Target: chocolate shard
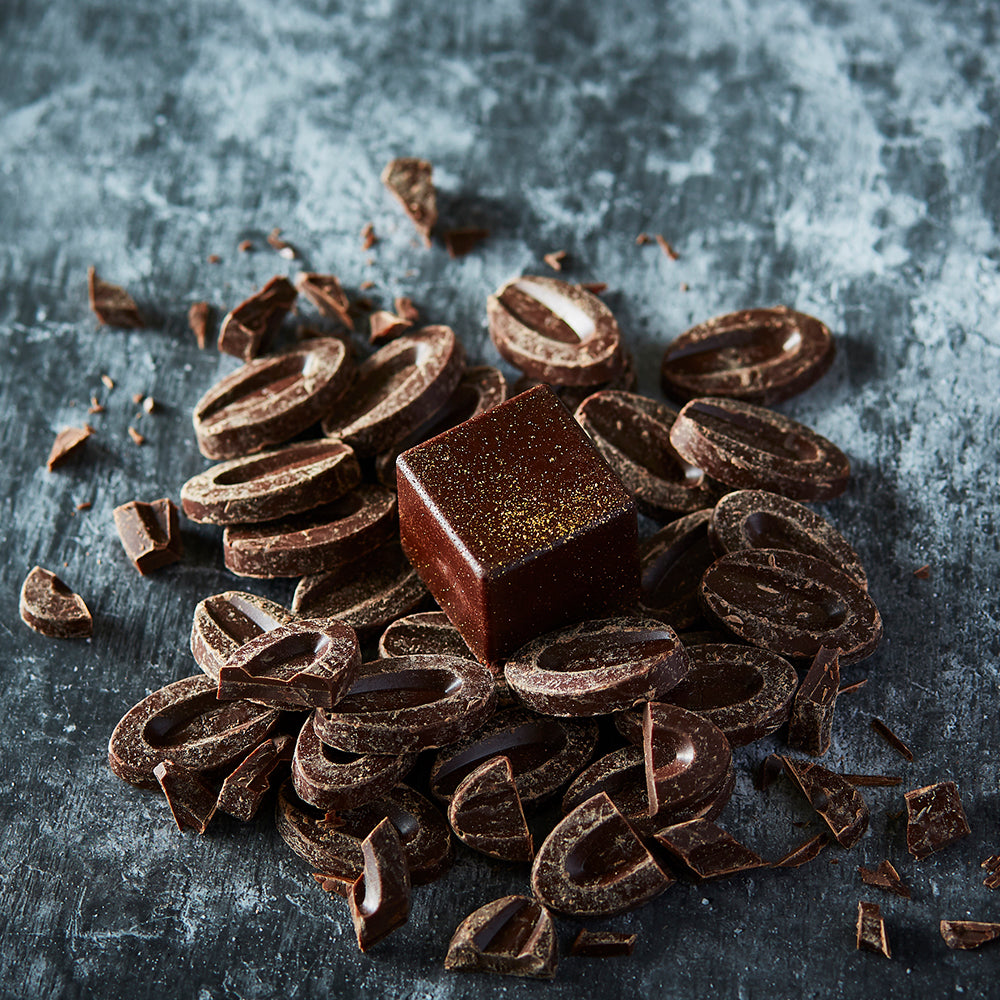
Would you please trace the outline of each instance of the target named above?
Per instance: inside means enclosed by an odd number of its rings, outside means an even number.
[[[297,289],[308,297],[323,316],[337,320],[350,330],[354,330],[354,323],[349,311],[350,303],[336,275],[310,272],[302,272],[296,280]]]
[[[136,568],[143,575],[181,559],[183,551],[177,508],[169,498],[162,498],[151,503],[132,501],[115,508],[113,514],[117,530],[125,552]]]
[[[294,741],[288,734],[267,739],[251,751],[243,761],[225,778],[218,796],[217,809],[247,823],[255,816],[262,800],[271,787],[276,771],[280,773],[283,765],[291,761],[295,745]]]
[[[545,906],[533,899],[513,894],[488,903],[465,918],[456,930],[449,945],[445,961],[445,968],[452,971],[474,971],[531,978],[553,979],[558,963],[558,945],[552,918]]]
[[[83,427],[70,427],[60,430],[54,440],[47,461],[47,467],[50,472],[57,467],[73,453],[77,451],[92,434],[94,430],[88,424]]]
[[[903,757],[908,761],[912,762],[914,758],[912,751],[882,720],[875,718],[871,720],[871,728],[879,735],[894,749]]]
[[[757,854],[736,840],[728,833],[709,820],[696,819],[659,830],[655,835],[656,841],[698,881],[729,877],[744,871],[766,866],[766,862]]]
[[[839,844],[846,848],[853,846],[867,829],[869,821],[869,808],[857,789],[841,775],[833,772],[817,764],[797,761],[781,755],[780,760],[788,775],[823,819]]]
[[[222,321],[218,342],[218,350],[248,362],[257,356],[264,338],[273,334],[281,324],[293,304],[297,294],[295,287],[283,276],[273,276],[264,287],[231,310]]]
[[[88,291],[90,307],[102,324],[115,327],[135,329],[143,328],[145,324],[134,300],[128,292],[119,286],[106,282],[99,278],[95,269],[92,265],[88,270]]]
[[[363,873],[352,886],[349,898],[350,909],[359,948],[363,953],[408,921],[411,899],[411,884],[408,864],[398,832],[390,819],[382,820],[362,842],[364,864]]]
[[[448,805],[448,819],[457,837],[470,847],[491,857],[514,862],[529,862],[533,854],[533,842],[525,818],[510,762],[507,757],[498,757],[487,761],[477,768],[460,783]]]
[[[905,793],[908,816],[907,825],[907,849],[918,860],[948,846],[971,833],[956,784],[948,780]]]
[[[381,345],[399,336],[412,327],[412,323],[390,312],[383,310],[379,310],[372,313],[369,319],[369,341],[374,345]]]
[[[198,301],[191,305],[188,312],[188,324],[196,339],[199,349],[205,349],[208,336],[208,328],[212,311],[210,304],[204,301]]]
[[[894,775],[845,774],[842,776],[853,785],[861,787],[893,787],[902,784],[902,776]]]
[[[22,619],[28,626],[43,635],[56,638],[86,638],[92,635],[93,629],[92,616],[82,597],[75,593],[55,574],[39,566],[35,566],[24,580],[19,596],[19,612]]]
[[[596,932],[582,928],[573,941],[570,948],[570,954],[579,957],[601,958],[625,956],[629,956],[633,953],[638,935],[619,932]]]
[[[911,898],[911,891],[902,881],[896,869],[888,860],[884,860],[873,870],[859,866],[858,871],[864,883],[871,886],[879,888],[907,899]]]
[[[406,213],[422,236],[426,245],[431,246],[430,234],[438,218],[435,190],[432,179],[433,166],[430,162],[418,158],[402,157],[393,160],[386,166],[381,176],[382,182],[400,203]]]
[[[167,759],[156,765],[153,772],[165,795],[171,812],[179,829],[192,828],[199,834],[203,834],[217,807],[217,793],[204,782],[196,771]]]
[[[987,869],[989,873],[983,883],[987,888],[994,889],[1000,888],[1000,855],[995,855],[988,858],[981,863],[981,868]]]
[[[794,848],[781,858],[771,864],[771,868],[797,868],[815,859],[829,842],[828,834],[819,834]]]
[[[443,237],[445,245],[450,257],[457,258],[468,254],[481,242],[490,236],[490,230],[477,227],[464,227],[449,230],[445,232]]]
[[[977,948],[986,943],[1000,938],[1000,923],[962,920],[940,920],[940,934],[949,948],[967,950]]]
[[[838,650],[820,647],[794,698],[789,723],[788,745],[817,757],[822,756],[829,750],[834,711],[838,695],[840,675]]]
[[[891,958],[890,948],[887,940],[885,925],[878,904],[860,900],[858,907],[856,946],[858,950],[866,950],[881,954],[887,958]]]

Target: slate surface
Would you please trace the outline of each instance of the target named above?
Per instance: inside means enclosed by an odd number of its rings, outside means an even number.
[[[998,504],[1000,47],[995,3],[915,0],[687,0],[610,5],[507,0],[456,5],[413,2],[99,0],[8,0],[0,6],[0,596],[4,749],[0,756],[0,994],[12,997],[68,997],[547,996],[911,997],[986,994],[1000,969],[1000,950],[952,954],[938,937],[939,918],[1000,919],[1000,897],[982,887],[978,861],[998,851]],[[339,273],[353,296],[370,279],[377,302],[410,293],[429,321],[453,324],[476,359],[497,361],[485,334],[484,296],[511,273],[543,271],[542,253],[567,249],[570,279],[603,281],[637,357],[642,390],[655,394],[661,348],[691,323],[733,308],[781,301],[822,317],[838,334],[839,358],[819,386],[782,408],[840,443],[856,470],[848,494],[823,508],[860,551],[885,618],[886,639],[876,656],[844,673],[871,683],[842,702],[831,760],[846,771],[902,773],[906,789],[949,777],[959,782],[974,834],[919,865],[905,853],[902,789],[871,790],[872,829],[853,852],[829,850],[809,868],[700,887],[679,885],[652,906],[607,924],[640,934],[634,958],[606,963],[565,958],[553,986],[445,974],[440,963],[452,927],[476,905],[525,885],[521,875],[462,855],[448,879],[417,894],[411,925],[368,957],[358,956],[345,908],[322,894],[264,817],[250,826],[221,821],[202,839],[174,831],[162,800],[123,785],[105,769],[105,743],[118,717],[148,691],[195,670],[185,643],[196,600],[235,584],[223,568],[216,531],[185,526],[186,561],[143,580],[126,565],[110,519],[116,503],[172,495],[203,465],[188,420],[193,401],[234,362],[196,348],[183,320],[189,302],[205,297],[223,312],[272,274],[307,266]],[[461,262],[422,247],[377,178],[385,161],[403,153],[433,160],[447,223],[489,226],[494,236]],[[739,786],[721,822],[772,857],[819,829],[787,787],[754,793],[749,771],[774,743],[738,751]],[[96,613],[92,642],[61,642],[34,635],[16,617],[19,583],[36,562],[60,572]],[[152,322],[144,332],[99,329],[86,307],[85,271],[88,263],[132,290]],[[83,457],[50,474],[43,462],[57,429],[84,421],[91,393],[105,403]],[[853,950],[857,899],[881,902],[894,955],[891,961]],[[862,887],[854,868],[889,857],[915,892],[910,903]],[[877,713],[917,750],[909,766],[867,729]],[[678,262],[633,241],[638,231],[662,232],[682,254]],[[291,265],[263,245],[274,225],[303,252]],[[136,417],[135,393],[153,394],[159,412]],[[380,243],[362,253],[358,231],[371,219]],[[290,584],[252,585],[253,590],[288,601]],[[138,448],[125,433],[132,422],[148,439]],[[576,929],[561,921],[564,946]]]

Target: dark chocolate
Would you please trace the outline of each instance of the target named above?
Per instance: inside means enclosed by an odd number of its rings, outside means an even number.
[[[408,864],[398,832],[390,819],[386,818],[381,821],[362,842],[363,872],[352,886],[348,899],[359,948],[363,953],[407,922],[410,912],[411,882]]]
[[[204,782],[196,771],[167,759],[156,765],[153,772],[165,796],[172,815],[179,830],[190,828],[202,835],[216,811],[218,799],[217,793]]]
[[[577,957],[598,958],[629,956],[633,953],[638,935],[619,932],[601,931],[591,931],[585,928],[581,928],[570,946],[570,954]]]
[[[67,427],[58,432],[53,442],[46,464],[49,471],[55,469],[80,448],[84,443],[94,432],[92,427],[86,425],[82,427]]]
[[[838,843],[845,848],[852,847],[867,830],[869,822],[869,808],[856,788],[840,775],[830,771],[818,764],[793,760],[784,756],[780,756],[785,771],[823,820]]]
[[[977,948],[1000,937],[1000,923],[963,920],[940,920],[940,934],[949,948],[967,950]]]
[[[247,822],[254,818],[264,797],[270,789],[277,775],[288,772],[286,766],[292,757],[294,742],[289,735],[282,735],[265,740],[253,749],[235,769],[226,776],[219,792],[217,804],[219,810],[237,819]]]
[[[858,950],[865,950],[881,954],[888,958],[892,957],[886,934],[885,924],[878,904],[860,900],[858,907],[856,946]]]
[[[177,508],[169,498],[163,498],[149,503],[134,500],[115,508],[113,515],[118,534],[126,554],[138,571],[144,575],[181,559],[183,551]]]
[[[686,872],[699,881],[730,877],[745,871],[766,866],[766,862],[757,854],[735,839],[728,833],[709,820],[697,819],[660,829],[655,835],[656,842],[684,867]]]
[[[433,168],[431,162],[413,157],[401,157],[391,160],[384,169],[381,176],[382,183],[399,202],[429,248],[431,244],[430,235],[438,219],[435,189],[432,178]]]
[[[297,294],[295,287],[284,276],[274,276],[259,290],[232,309],[222,320],[218,341],[218,350],[239,358],[246,362],[256,357],[265,338],[274,334],[293,305]]]
[[[912,762],[914,758],[913,752],[905,742],[901,739],[880,719],[874,718],[871,722],[871,728],[880,736],[907,761]]]
[[[533,840],[527,825],[509,760],[503,756],[490,759],[471,772],[457,787],[448,804],[448,819],[455,834],[463,843],[479,852],[500,860],[515,862],[529,862],[533,855]]]
[[[442,611],[416,613],[394,620],[379,639],[379,655],[383,657],[402,656],[425,653],[433,653],[474,658],[473,654],[458,631]]]
[[[124,288],[99,279],[95,267],[90,266],[87,273],[88,281],[88,293],[90,308],[102,324],[115,327],[131,329],[140,329],[146,325],[132,297]]]
[[[911,891],[902,881],[896,869],[888,860],[883,860],[874,871],[859,865],[858,871],[863,882],[867,885],[880,888],[888,892],[907,899],[911,898]]]
[[[823,756],[830,747],[833,718],[840,682],[838,650],[822,647],[817,653],[794,698],[789,722],[788,745],[816,757]]]
[[[771,864],[771,868],[798,868],[815,859],[827,845],[830,839],[827,834],[819,834],[794,848],[781,858]]]
[[[309,298],[324,317],[337,320],[351,331],[355,327],[350,312],[350,303],[336,276],[309,272],[301,272],[296,279],[296,288]]]
[[[31,628],[43,635],[56,638],[86,638],[91,636],[93,631],[93,618],[82,597],[75,593],[55,574],[36,565],[29,573],[22,584],[19,599],[19,614],[23,621]]]
[[[905,793],[908,818],[906,835],[908,851],[919,860],[958,841],[971,833],[956,784],[952,780],[916,789]]]

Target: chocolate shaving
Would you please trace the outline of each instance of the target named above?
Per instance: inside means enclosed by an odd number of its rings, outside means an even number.
[[[206,301],[200,301],[192,304],[188,312],[188,320],[189,326],[196,338],[199,349],[204,349],[206,345],[211,314],[211,306]]]
[[[888,860],[884,860],[873,870],[859,866],[858,871],[864,883],[870,886],[879,888],[907,899],[911,898],[911,891],[902,881],[896,869]]]
[[[902,784],[902,776],[894,775],[847,774],[846,774],[842,776],[852,784],[859,787],[892,787]]]
[[[919,579],[926,580],[930,578],[930,564],[924,564],[924,565],[914,570],[912,575]]]
[[[127,431],[133,442],[138,446],[142,446],[145,442],[145,437],[132,426],[128,426]]]
[[[102,324],[116,327],[135,329],[143,328],[145,324],[135,302],[129,293],[121,287],[104,281],[97,276],[95,267],[91,266],[88,270],[88,291],[90,307]]]
[[[254,245],[250,239],[244,239],[237,246],[238,251],[242,253],[249,253],[254,249]]]
[[[605,932],[591,931],[584,928],[579,931],[570,948],[570,954],[579,957],[600,958],[624,956],[629,956],[633,953],[638,935],[618,932]]]
[[[640,232],[635,240],[635,245],[640,246],[645,245],[652,242],[652,238],[645,232]]]
[[[65,428],[56,435],[47,460],[47,467],[50,472],[65,461],[69,456],[80,448],[93,432],[93,428],[86,424],[83,428],[73,427]]]
[[[543,255],[543,260],[549,267],[558,272],[563,270],[563,262],[567,257],[567,251],[563,250],[550,252]]]
[[[378,310],[370,315],[369,321],[370,325],[369,343],[380,345],[389,341],[400,335],[406,330],[412,327],[412,323],[394,314],[384,310]]]
[[[959,920],[942,920],[939,925],[942,937],[949,948],[967,950],[978,948],[982,945],[1000,937],[1000,923]]]
[[[298,255],[294,247],[281,237],[282,230],[275,226],[267,237],[267,244],[277,251],[282,258],[290,260],[296,259]]]
[[[579,283],[580,288],[597,296],[607,290],[608,286],[606,282],[592,282],[588,283]]]
[[[84,511],[89,509],[93,506],[91,501],[84,501],[76,504],[76,511]]]
[[[863,688],[868,682],[868,678],[863,679],[858,681],[844,686],[839,689],[838,696],[839,697],[844,694],[853,693]]]
[[[375,233],[373,223],[368,221],[363,227],[361,231],[362,243],[362,250],[367,251],[379,241]]]
[[[881,954],[888,958],[892,957],[887,939],[884,921],[878,904],[860,900],[858,907],[857,930],[856,946],[858,950],[866,950]]]
[[[981,868],[987,869],[989,873],[983,883],[987,888],[994,889],[1000,888],[1000,855],[995,855],[988,858],[981,863]]]
[[[100,403],[96,397],[92,395],[90,398],[90,405],[88,409],[88,414],[97,414],[105,412],[105,407]]]
[[[446,248],[451,258],[457,258],[468,254],[481,242],[490,237],[490,231],[484,228],[468,227],[449,230],[445,232],[443,237]]]
[[[206,262],[211,265],[216,265],[221,263],[222,257],[216,253],[211,253],[206,257]]]
[[[829,842],[828,834],[819,834],[794,848],[780,859],[772,863],[771,868],[795,868],[800,867],[816,858]]]
[[[293,305],[297,294],[296,289],[285,277],[278,275],[271,278],[264,287],[246,299],[229,312],[222,321],[218,342],[219,350],[248,362],[256,357],[264,339],[276,331]]]
[[[411,299],[403,296],[395,297],[394,304],[394,312],[403,319],[411,323],[415,323],[419,320],[420,316],[419,310],[415,307]]]
[[[913,762],[914,756],[910,748],[881,720],[877,718],[873,718],[871,722],[871,728],[879,735],[894,749],[909,762]]]
[[[674,261],[678,260],[680,255],[665,238],[660,234],[656,234],[655,239],[661,249],[668,258]]]
[[[354,324],[349,312],[350,304],[337,277],[331,274],[322,274],[310,272],[302,272],[295,281],[297,289],[309,298],[323,316],[339,321],[350,330],[354,330]]]

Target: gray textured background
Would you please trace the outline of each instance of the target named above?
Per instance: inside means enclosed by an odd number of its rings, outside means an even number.
[[[1000,897],[982,887],[979,860],[998,851],[998,490],[1000,20],[995,3],[915,0],[639,0],[623,5],[478,0],[451,13],[430,2],[2,0],[0,7],[0,585],[4,743],[0,759],[0,992],[12,997],[522,996],[810,996],[982,996],[1000,969],[1000,952],[949,953],[936,930],[940,917],[1000,919]],[[662,347],[693,322],[739,307],[785,302],[827,321],[841,349],[830,375],[784,409],[839,442],[856,472],[847,494],[824,509],[863,555],[887,633],[878,654],[846,673],[872,682],[842,703],[831,760],[846,770],[903,773],[906,789],[948,777],[959,781],[974,834],[919,865],[905,853],[902,789],[871,790],[872,830],[851,853],[830,849],[809,868],[700,887],[678,886],[647,908],[607,924],[640,934],[633,959],[604,963],[565,958],[554,986],[445,974],[440,964],[450,930],[473,907],[525,883],[519,875],[462,854],[448,879],[417,894],[411,924],[368,957],[358,956],[345,907],[322,894],[264,817],[248,827],[223,819],[203,839],[175,832],[161,800],[121,784],[104,766],[106,739],[121,714],[148,691],[195,670],[185,643],[195,602],[230,585],[214,531],[185,526],[186,561],[143,580],[124,562],[110,510],[127,499],[178,495],[181,482],[204,467],[189,430],[191,404],[233,361],[196,348],[183,320],[190,301],[206,297],[223,312],[273,273],[296,271],[262,244],[274,225],[303,252],[302,265],[338,272],[352,294],[368,279],[379,302],[410,293],[429,321],[451,323],[477,359],[497,361],[485,334],[485,295],[514,272],[543,270],[541,254],[565,247],[572,280],[603,280],[651,394]],[[412,229],[377,180],[385,161],[403,153],[432,159],[447,222],[490,226],[494,236],[461,262],[416,245]],[[740,784],[721,822],[773,857],[819,828],[782,785],[757,795],[747,773],[771,743],[739,752]],[[33,634],[17,618],[17,589],[35,562],[60,572],[96,612],[89,643],[56,642]],[[153,322],[134,334],[98,328],[85,304],[88,264],[132,290]],[[43,462],[58,428],[82,422],[91,392],[106,402],[84,458],[48,474]],[[857,899],[881,902],[895,956],[889,961],[853,950]],[[854,868],[890,857],[915,892],[910,903],[863,887]],[[867,730],[878,713],[913,743],[918,759],[907,766]],[[137,421],[148,443],[137,449],[126,436],[134,392],[152,393],[162,409]],[[638,231],[663,232],[682,254],[679,262],[633,242]],[[381,242],[362,253],[359,230],[371,219]],[[252,588],[287,602],[290,584]],[[236,254],[244,236],[263,249]],[[911,574],[930,562],[929,581]]]

